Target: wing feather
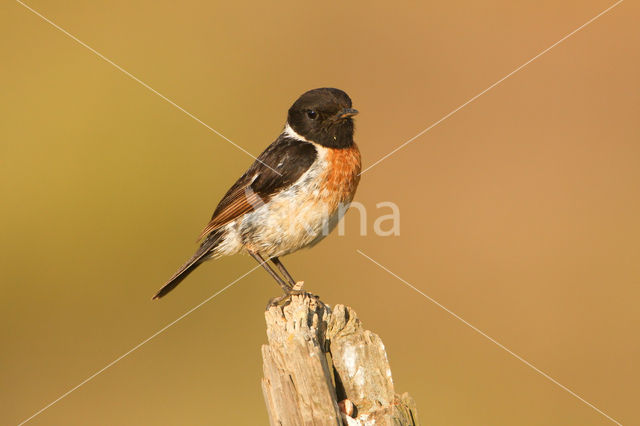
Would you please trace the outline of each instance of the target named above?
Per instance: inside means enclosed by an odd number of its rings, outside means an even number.
[[[208,235],[247,213],[256,209],[270,200],[274,195],[290,186],[304,174],[317,158],[317,152],[312,143],[281,136],[263,152],[242,177],[232,186],[219,203],[210,221],[201,234],[199,239],[203,239]]]

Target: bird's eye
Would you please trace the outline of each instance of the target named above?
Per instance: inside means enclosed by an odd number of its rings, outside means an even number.
[[[318,115],[316,111],[312,110],[308,110],[307,112],[307,116],[311,119],[314,120],[316,119]]]

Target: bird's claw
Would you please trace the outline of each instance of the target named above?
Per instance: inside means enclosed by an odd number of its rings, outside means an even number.
[[[272,307],[283,307],[289,304],[292,296],[303,295],[319,300],[319,296],[305,291],[301,290],[302,282],[297,282],[295,287],[287,291],[284,295],[276,297],[270,299],[265,309],[268,310]],[[300,284],[300,286],[297,285]]]

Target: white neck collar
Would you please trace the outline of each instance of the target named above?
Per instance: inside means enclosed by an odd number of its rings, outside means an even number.
[[[283,131],[282,134],[290,138],[306,142],[314,143],[299,134],[290,126],[288,122],[287,122]]]

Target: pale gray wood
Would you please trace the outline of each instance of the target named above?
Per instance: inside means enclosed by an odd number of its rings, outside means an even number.
[[[343,305],[337,305],[332,309],[313,296],[305,294],[292,296],[283,306],[271,306],[265,313],[268,343],[262,347],[263,363],[263,373],[262,386],[271,425],[392,425],[396,426],[418,425],[417,413],[414,400],[407,394],[397,395],[394,388],[390,367],[382,340],[375,334],[363,328],[354,311]]]
[[[262,347],[264,376],[262,385],[272,425],[342,425],[341,416],[337,404],[335,390],[332,381],[332,373],[325,356],[325,336],[329,309],[313,297],[301,296],[292,296],[291,303],[283,307],[272,307],[265,312],[267,327],[268,344]]]

